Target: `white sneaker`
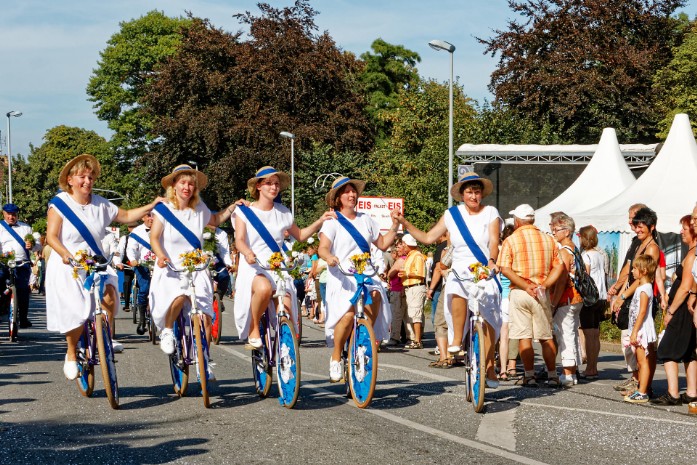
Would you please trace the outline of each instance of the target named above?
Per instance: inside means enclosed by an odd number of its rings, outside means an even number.
[[[174,353],[175,349],[175,340],[173,330],[168,328],[166,328],[161,331],[160,336],[160,347],[163,352],[168,355]]]
[[[565,387],[572,387],[574,384],[574,376],[572,375],[566,375],[562,374],[561,376],[560,374],[559,380],[562,386]]]
[[[207,365],[207,380],[213,382],[217,381],[217,379],[213,371],[210,363],[208,364]]]
[[[76,380],[79,375],[79,371],[78,366],[76,361],[68,361],[67,354],[66,355],[63,369],[65,377],[69,380]]]
[[[342,364],[338,361],[330,360],[330,381],[334,383],[342,381],[343,375]]]
[[[124,349],[123,344],[116,340],[112,339],[112,346],[114,353],[122,353]]]

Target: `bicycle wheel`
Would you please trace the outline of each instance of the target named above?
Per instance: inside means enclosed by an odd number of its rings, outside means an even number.
[[[272,381],[272,371],[269,365],[269,347],[270,341],[266,326],[265,318],[262,317],[260,324],[260,331],[262,343],[262,348],[252,350],[252,365],[255,387],[258,395],[263,398],[267,397],[271,387]]]
[[[132,316],[132,320],[133,324],[137,324],[137,313],[136,309],[138,288],[137,283],[137,278],[134,276],[132,283],[129,306],[131,310]]]
[[[211,329],[211,334],[213,343],[217,345],[219,344],[222,333],[222,313],[220,310],[220,298],[217,293],[214,292],[213,310],[215,315],[214,320]]]
[[[298,317],[298,326],[297,337],[298,343],[299,345],[302,339],[303,325],[303,313],[302,306],[298,304],[298,309],[299,309],[297,317]]]
[[[375,348],[375,338],[371,323],[368,319],[361,318],[356,321],[356,327],[350,339],[348,364],[349,374],[349,381],[352,394],[354,401],[359,408],[366,408],[370,403],[374,393],[377,377],[378,362],[377,355]]]
[[[86,324],[83,333],[78,341],[77,347],[78,349],[77,358],[79,374],[76,379],[76,383],[81,394],[86,397],[91,397],[94,389],[94,367],[90,363],[91,358],[92,356],[87,331],[92,331],[91,324]]]
[[[149,336],[149,341],[151,341],[153,345],[157,345],[157,329],[154,320],[151,315],[149,307],[146,307],[146,313],[147,325]]]
[[[299,347],[299,343],[294,330],[292,321],[283,316],[280,322],[277,336],[279,341],[277,359],[277,379],[279,391],[279,403],[286,408],[293,408],[297,400],[299,392],[301,369]]]
[[[196,359],[198,371],[197,375],[199,379],[203,401],[205,408],[210,408],[210,403],[208,389],[207,365],[208,359],[207,352],[208,350],[204,326],[202,322],[202,317],[198,315],[192,315],[193,321],[193,326],[195,342]]]
[[[107,397],[110,404],[113,409],[118,409],[119,405],[119,399],[117,377],[114,355],[112,345],[109,325],[104,314],[96,315],[95,322],[95,328],[97,343],[97,347],[104,385]]]
[[[173,332],[175,339],[175,351],[169,355],[170,372],[175,393],[181,397],[185,396],[187,391],[188,383],[189,366],[185,360],[184,348],[186,347],[186,341],[181,317],[175,321],[173,328]]]
[[[9,326],[9,342],[17,342],[18,325],[18,311],[15,298],[16,294],[16,288],[13,284],[10,289],[9,316],[8,326]]]
[[[474,410],[478,413],[482,411],[484,406],[485,388],[485,375],[486,371],[485,358],[484,337],[482,323],[478,321],[473,326],[472,334],[469,335],[471,342],[467,356],[469,360],[469,370],[466,375],[469,379],[466,384],[468,385],[471,399]]]

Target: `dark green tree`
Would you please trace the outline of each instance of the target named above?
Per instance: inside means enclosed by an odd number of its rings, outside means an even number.
[[[604,127],[615,127],[619,138],[626,142],[642,142],[654,140],[657,124],[662,117],[656,113],[656,93],[651,85],[654,74],[668,63],[671,57],[671,48],[681,38],[676,33],[676,19],[671,16],[677,8],[685,4],[685,0],[508,0],[509,8],[523,19],[509,21],[507,29],[495,31],[494,38],[478,40],[486,46],[485,53],[499,56],[499,63],[491,78],[490,88],[497,100],[525,117],[532,119],[539,127],[560,134],[564,141],[578,143],[596,143]]]

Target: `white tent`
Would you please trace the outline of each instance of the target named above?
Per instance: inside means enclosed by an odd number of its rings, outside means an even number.
[[[573,216],[577,224],[593,224],[598,231],[611,231],[630,232],[627,222],[627,210],[633,203],[644,203],[657,212],[658,219],[657,229],[661,232],[679,233],[681,227],[679,223],[680,218],[692,212],[697,196],[692,189],[697,179],[697,147],[688,116],[684,114],[677,114],[675,118],[665,143],[653,162],[641,177],[615,198]],[[610,185],[598,185],[595,189],[606,190]]]
[[[541,230],[549,231],[550,212],[562,211],[573,217],[575,213],[582,212],[610,200],[631,186],[636,180],[625,161],[619,146],[615,130],[611,128],[605,128],[593,157],[585,169],[570,187],[548,204],[536,210],[536,224]],[[584,225],[577,222],[577,226]]]

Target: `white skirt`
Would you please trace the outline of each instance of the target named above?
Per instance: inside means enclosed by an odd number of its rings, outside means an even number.
[[[155,266],[152,273],[149,296],[152,316],[156,325],[160,330],[164,328],[166,316],[174,300],[180,296],[187,295],[186,281],[180,279],[180,273],[173,271],[166,267],[162,268]],[[193,272],[196,297],[196,303],[199,309],[213,318],[214,314],[212,307],[213,299],[212,282],[207,270]],[[187,299],[182,310],[189,312],[191,306],[189,298]]]
[[[460,282],[451,272],[447,279],[444,291],[445,295],[444,304],[444,314],[448,329],[448,345],[461,344],[463,341],[453,341],[454,335],[452,315],[451,308],[453,296],[458,296],[467,300],[468,308],[466,319],[465,330],[463,333],[463,337],[468,333],[470,312],[479,297],[479,312],[484,320],[494,328],[495,332],[495,341],[499,336],[502,321],[501,316],[501,294],[499,290],[497,282],[493,279],[481,282],[475,284],[471,282]]]

